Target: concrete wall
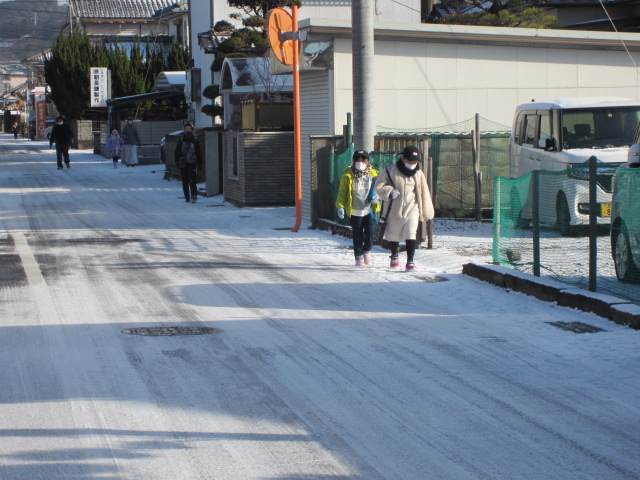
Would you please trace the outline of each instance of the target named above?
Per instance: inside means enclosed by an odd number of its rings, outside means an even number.
[[[544,41],[540,41],[542,30],[447,26],[425,24],[417,31],[407,31],[407,39],[375,37],[375,121],[378,126],[411,129],[441,126],[468,120],[476,114],[505,125],[510,125],[516,105],[527,101],[580,96],[615,96],[640,98],[640,77],[633,62],[640,63],[639,45],[640,35],[626,34],[632,60],[617,39],[617,35],[603,32],[546,31]],[[334,74],[333,78],[334,134],[340,134],[348,112],[353,112],[351,38],[334,38]],[[503,38],[507,30],[518,30],[519,36]],[[555,33],[558,41],[553,42]]]

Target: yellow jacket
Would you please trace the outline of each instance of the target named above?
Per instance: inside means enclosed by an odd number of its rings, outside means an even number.
[[[347,217],[351,217],[352,207],[352,192],[354,175],[350,165],[344,171],[341,179],[338,193],[335,205],[337,209],[344,208]],[[378,175],[378,171],[372,167],[370,170],[370,174],[372,178],[372,183],[368,198],[369,199],[376,194],[376,182]],[[375,204],[371,204],[371,209],[373,213],[379,212],[381,208],[380,202]]]

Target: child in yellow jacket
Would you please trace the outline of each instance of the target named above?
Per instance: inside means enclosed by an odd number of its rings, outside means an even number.
[[[336,205],[338,217],[342,219],[348,216],[352,229],[353,244],[356,266],[370,265],[373,263],[372,250],[376,228],[374,213],[380,211],[380,199],[376,193],[375,187],[378,171],[371,167],[368,153],[363,150],[357,150],[353,156],[353,162],[351,166],[346,168],[341,179],[340,185],[335,205]]]

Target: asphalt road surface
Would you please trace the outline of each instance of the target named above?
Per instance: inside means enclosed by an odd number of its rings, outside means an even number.
[[[329,233],[303,229],[297,235],[285,230],[294,223],[277,209],[237,209],[216,197],[185,205],[178,181],[163,181],[164,166],[111,169],[111,160],[72,150],[72,169],[56,170],[54,155],[44,142],[14,141],[11,135],[1,134],[0,151],[0,480],[145,479],[285,480],[410,479],[592,479],[640,479],[640,334],[598,317],[549,304],[459,275],[445,275],[442,281],[426,281],[438,272],[398,273],[383,267],[356,269]],[[600,328],[601,332],[577,334],[552,326],[549,322],[581,322]]]

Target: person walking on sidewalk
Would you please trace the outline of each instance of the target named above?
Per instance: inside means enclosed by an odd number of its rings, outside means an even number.
[[[138,158],[137,149],[141,144],[140,138],[136,127],[133,122],[133,117],[129,116],[122,132],[122,136],[124,140],[124,144],[122,148],[122,162],[126,164],[127,167],[132,167],[138,164]]]
[[[183,134],[176,145],[175,158],[176,165],[179,170],[181,175],[184,197],[186,202],[196,203],[197,199],[197,190],[196,177],[198,169],[202,167],[202,159],[198,139],[194,134],[192,125],[188,123],[184,125]]]
[[[106,149],[112,156],[113,164],[113,168],[117,170],[118,162],[121,156],[122,145],[124,142],[123,138],[119,134],[118,129],[113,129],[106,143]]]
[[[56,154],[58,170],[63,170],[63,158],[67,168],[70,168],[70,160],[69,149],[74,136],[72,130],[65,122],[63,116],[58,116],[56,120],[56,124],[51,131],[50,138],[50,149],[55,142],[56,146]]]
[[[370,265],[373,263],[372,250],[376,227],[374,213],[380,211],[380,199],[375,191],[375,187],[378,171],[371,167],[368,153],[363,150],[359,150],[354,153],[352,160],[352,165],[345,169],[342,176],[336,201],[337,214],[340,219],[349,218],[352,229],[353,246],[356,266]]]
[[[380,174],[376,186],[377,193],[385,204],[386,229],[383,238],[389,242],[391,253],[390,268],[399,268],[398,250],[400,241],[405,241],[407,256],[406,271],[416,270],[414,257],[417,246],[417,232],[420,224],[425,229],[425,222],[434,217],[434,209],[425,175],[419,168],[421,153],[419,149],[413,146],[406,146],[403,151],[401,158],[393,165]]]

